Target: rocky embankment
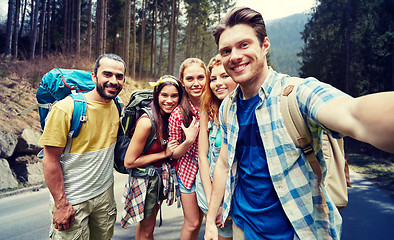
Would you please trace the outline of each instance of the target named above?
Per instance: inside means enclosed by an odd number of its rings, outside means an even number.
[[[25,186],[41,184],[44,182],[43,169],[41,160],[36,155],[43,147],[37,144],[41,134],[30,129],[24,129],[20,135],[9,132],[1,132],[0,137],[0,192]]]

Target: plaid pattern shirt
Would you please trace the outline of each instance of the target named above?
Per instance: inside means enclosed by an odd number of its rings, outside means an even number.
[[[319,188],[317,178],[301,150],[296,147],[286,130],[281,116],[279,103],[284,81],[290,76],[277,73],[270,68],[269,73],[258,93],[261,100],[255,112],[267,158],[268,167],[274,187],[284,210],[295,231],[294,239],[340,239],[342,220],[336,207],[328,196],[323,186]],[[307,78],[304,83],[300,84],[297,91],[297,98],[300,109],[313,137],[313,146],[325,176],[326,166],[321,149],[321,135],[323,127],[317,120],[317,112],[323,104],[333,99],[348,96],[340,91],[313,78]],[[237,116],[237,105],[236,100],[240,91],[239,86],[235,92],[224,101],[231,101],[227,118],[227,123],[223,123],[223,103],[220,109],[220,122],[223,132],[223,141],[228,147],[228,162],[229,172],[227,178],[223,207],[223,223],[228,216],[231,208],[232,195],[238,181],[237,168],[237,160],[235,156],[239,126]],[[322,209],[322,193],[320,189],[324,192],[330,212],[326,214]],[[332,132],[333,136],[337,134]]]
[[[181,180],[183,185],[187,188],[190,189],[195,179],[198,169],[198,164],[192,160],[190,156],[194,156],[194,159],[198,161],[198,141],[196,140],[190,147],[187,151],[187,153],[181,157],[177,159],[178,163],[177,173]],[[181,126],[182,120],[181,111],[179,105],[171,114],[169,121],[169,141],[176,140],[181,144],[185,139]],[[196,118],[198,122],[200,120],[199,115],[199,110],[196,109],[190,101],[189,102],[192,108],[193,114]]]
[[[121,225],[122,228],[127,228],[128,225],[134,223],[139,222],[144,219],[144,208],[147,190],[149,182],[149,178],[135,178],[129,174],[129,179],[125,186],[124,192],[122,196],[122,203],[125,205],[122,212]],[[174,179],[171,170],[171,165],[168,163],[163,163],[161,169],[161,177],[163,184],[161,191],[163,191],[164,196],[168,196],[166,201],[168,206],[172,205],[175,199],[174,192]]]

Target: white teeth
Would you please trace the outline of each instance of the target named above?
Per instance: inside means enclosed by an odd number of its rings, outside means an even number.
[[[236,71],[244,69],[246,66],[247,65],[240,65],[234,68],[235,72]]]

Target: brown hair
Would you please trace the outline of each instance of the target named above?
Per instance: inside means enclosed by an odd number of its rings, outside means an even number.
[[[263,44],[265,37],[267,37],[266,29],[264,21],[262,15],[258,12],[250,8],[246,7],[235,7],[226,14],[226,15],[214,29],[213,31],[213,35],[215,39],[216,44],[218,45],[220,37],[224,30],[225,30],[239,24],[246,24],[252,27],[255,31],[261,46]]]
[[[192,121],[193,117],[193,113],[191,109],[192,109],[188,100],[190,98],[189,97],[187,93],[183,87],[184,92],[187,97],[183,97],[179,105],[181,112],[183,122],[186,128],[187,127],[188,127]],[[183,61],[180,67],[179,74],[179,78],[182,84],[184,83],[184,72],[187,67],[193,64],[199,64],[206,72],[206,67],[203,61],[197,58],[187,58],[187,59]]]
[[[220,54],[218,54],[210,60],[207,68],[206,75],[207,79],[203,89],[203,92],[201,100],[201,112],[206,113],[207,118],[206,119],[207,121],[203,124],[207,124],[209,120],[213,120],[217,125],[218,123],[218,112],[220,105],[222,101],[216,97],[212,91],[210,87],[210,78],[212,73],[212,69],[216,66],[222,65],[221,57]]]

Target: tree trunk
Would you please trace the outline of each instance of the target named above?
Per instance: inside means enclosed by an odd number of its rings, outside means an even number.
[[[81,24],[81,0],[77,0],[76,3],[76,33],[75,40],[76,53],[79,58],[80,55],[80,42]]]
[[[39,39],[39,49],[40,59],[43,59],[44,41],[45,24],[46,18],[46,0],[42,0],[42,10],[40,16],[40,22]]]
[[[103,35],[102,33],[103,38],[102,45],[102,49],[101,54],[104,54],[106,51],[106,45],[107,31],[108,13],[108,0],[104,0],[103,21]]]
[[[154,20],[153,18],[154,24],[154,35],[153,42],[154,40],[153,53],[153,75],[156,76],[157,68],[157,16],[158,18],[157,14],[158,8],[157,4],[157,0],[154,0]]]
[[[164,31],[164,11],[163,6],[164,8],[164,4],[162,1],[161,10],[161,28],[160,45],[159,59],[158,64],[158,76],[161,76],[162,58],[163,53],[163,49]]]
[[[136,5],[136,0],[134,0],[133,3],[133,43],[132,48],[133,46],[132,53],[132,60],[131,75],[134,79],[136,75],[135,73],[136,71]]]
[[[46,34],[47,38],[46,49],[47,55],[50,51],[50,43],[51,37],[50,39],[51,31],[51,24],[50,19],[51,7],[50,0],[47,0],[47,6],[46,23]]]
[[[142,15],[141,17],[142,21],[141,36],[140,47],[140,51],[139,64],[140,62],[139,69],[139,77],[141,78],[143,73],[144,57],[144,43],[146,23],[146,19],[145,15],[146,13],[145,9],[146,3],[147,0],[143,0],[142,9]]]
[[[174,36],[172,39],[173,43],[172,46],[172,58],[171,56],[172,62],[171,61],[172,68],[172,74],[174,74],[174,70],[176,58],[177,40],[178,27],[179,9],[179,2],[177,1],[175,1],[175,15],[174,19],[175,21],[173,22],[174,26]]]
[[[150,75],[153,76],[154,74],[154,61],[155,43],[155,37],[156,39],[155,32],[155,26],[156,28],[155,20],[156,22],[155,14],[155,10],[156,10],[154,6],[152,14],[152,26],[151,24],[152,30],[151,48],[150,69]],[[156,0],[154,0],[154,5],[155,7],[156,2]]]
[[[174,39],[175,25],[175,12],[176,0],[171,0],[171,12],[170,21],[169,28],[170,26],[169,33],[169,37],[168,56],[168,63],[167,72],[171,75],[175,74],[174,73],[174,69],[173,67],[172,56]]]
[[[16,0],[15,12],[14,17],[13,35],[12,39],[13,43],[13,54],[12,54],[14,59],[17,59],[18,57],[18,52],[19,34],[19,28],[20,10],[21,0]]]
[[[391,75],[392,79],[391,84],[392,82],[391,87],[391,91],[394,91],[394,36],[391,37],[392,41],[391,40],[392,44],[392,49],[391,60],[392,58],[391,65],[391,71],[392,69]],[[392,14],[391,17],[391,26],[394,26],[394,17]]]
[[[92,56],[92,0],[89,0],[88,7],[88,26],[87,47],[88,54],[89,60]]]
[[[345,77],[345,83],[344,81],[345,86],[344,88],[346,93],[349,93],[349,89],[350,83],[349,84],[350,78],[349,79],[350,73],[350,44],[351,24],[350,20],[351,4],[351,0],[348,0],[347,2],[346,17],[346,50]]]
[[[8,6],[7,23],[7,29],[6,44],[6,48],[5,53],[7,57],[9,57],[11,56],[12,46],[13,26],[14,22],[13,12],[14,14],[14,2],[13,0],[9,0],[8,2]]]
[[[33,23],[30,36],[30,59],[33,60],[34,60],[35,54],[35,47],[37,39],[37,28],[39,4],[39,0],[31,0],[35,2],[34,7],[34,12],[32,21]]]
[[[63,34],[63,39],[62,50],[63,54],[67,54],[68,52],[68,26],[69,20],[68,22],[69,15],[69,11],[68,13],[69,7],[68,9],[69,4],[69,0],[65,0],[64,3],[64,17]]]
[[[125,31],[124,37],[125,35],[124,48],[124,60],[126,64],[127,68],[126,71],[129,70],[129,60],[130,52],[129,54],[130,48],[130,37],[131,19],[131,11],[130,7],[131,2],[130,0],[126,0],[125,5],[126,3],[125,12],[126,10],[125,19]]]
[[[104,0],[99,0],[97,1],[96,20],[96,28],[97,26],[96,35],[96,57],[100,56],[102,54],[103,48],[103,43],[104,23]]]
[[[23,29],[24,25],[25,18],[27,9],[27,4],[28,6],[27,0],[25,0],[23,5],[23,9],[22,18],[20,26],[18,35],[19,37],[22,36]],[[19,39],[18,40],[19,42]]]
[[[71,13],[71,17],[69,19],[69,46],[69,51],[73,53],[74,54],[76,53],[75,44],[75,28],[74,24],[75,14],[75,2],[74,0],[70,0],[69,5],[69,13]]]

